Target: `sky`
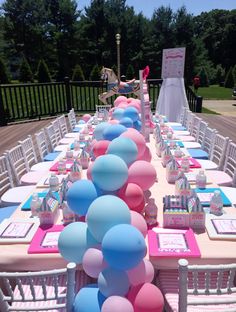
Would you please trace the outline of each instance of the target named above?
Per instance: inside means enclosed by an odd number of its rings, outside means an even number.
[[[185,5],[188,13],[190,13],[194,15],[198,15],[202,12],[206,12],[210,11],[214,9],[222,9],[229,10],[236,9],[236,0],[126,0],[126,4],[129,6],[133,6],[136,13],[142,12],[145,17],[151,18],[153,13],[154,9],[160,7],[161,5],[165,6],[170,6],[175,13],[181,6]],[[81,10],[86,6],[89,6],[91,1],[89,0],[76,0],[78,4],[78,9]],[[5,0],[0,0],[0,6],[4,1]]]
[[[151,18],[153,13],[154,9],[160,7],[161,5],[165,6],[170,6],[175,13],[181,6],[185,5],[187,12],[194,15],[198,15],[202,12],[206,12],[210,11],[214,9],[222,9],[229,10],[236,9],[236,0],[126,0],[126,4],[129,6],[133,6],[136,13],[142,12],[145,17]],[[90,5],[91,0],[77,0],[78,6],[80,10],[85,6]]]

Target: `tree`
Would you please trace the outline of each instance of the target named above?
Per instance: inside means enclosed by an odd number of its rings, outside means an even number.
[[[205,68],[203,66],[202,68],[199,75],[200,79],[200,86],[203,87],[208,87],[209,85],[208,75]]]
[[[131,79],[135,77],[135,72],[134,67],[130,64],[129,63],[126,73],[126,77],[127,81],[129,79]]]
[[[25,56],[24,56],[22,60],[22,62],[20,68],[20,73],[19,80],[22,82],[32,82],[33,80],[33,75],[29,64]]]
[[[219,64],[218,63],[216,70],[216,82],[220,85],[224,82],[225,72],[221,65]]]
[[[4,62],[1,57],[0,59],[0,84],[9,83],[9,79],[5,63]]]
[[[95,81],[100,80],[101,72],[100,74],[101,70],[101,69],[98,65],[97,63],[93,68],[90,74],[90,77],[89,77],[91,81]]]
[[[226,75],[225,82],[224,86],[227,88],[233,88],[234,86],[234,82],[233,71],[233,67],[230,67],[230,68]]]
[[[37,71],[36,75],[38,80],[38,82],[42,83],[43,82],[50,82],[52,81],[50,73],[48,67],[46,63],[42,58],[39,62]]]
[[[84,74],[80,65],[78,63],[73,70],[72,81],[84,81],[85,79]]]

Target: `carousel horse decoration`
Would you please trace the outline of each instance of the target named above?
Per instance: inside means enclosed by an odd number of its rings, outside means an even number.
[[[105,81],[107,80],[108,88],[107,92],[105,92],[99,95],[99,100],[100,100],[105,104],[107,104],[107,98],[108,98],[115,94],[119,94],[121,95],[125,94],[134,93],[139,99],[140,95],[140,87],[139,80],[132,79],[132,80],[124,82],[119,80],[113,70],[109,68],[103,67],[101,71],[101,79]],[[143,72],[143,77],[145,80],[149,73],[149,68],[150,67],[146,66]]]

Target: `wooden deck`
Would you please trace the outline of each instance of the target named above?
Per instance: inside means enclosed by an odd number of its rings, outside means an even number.
[[[0,155],[2,155],[7,149],[11,148],[16,145],[19,140],[26,138],[29,134],[33,135],[41,129],[48,125],[53,119],[45,119],[40,121],[34,121],[12,125],[9,125],[5,127],[0,127],[0,135],[1,139],[0,150]],[[205,114],[198,114],[202,119],[208,123],[211,128],[215,128],[221,134],[228,137],[236,143],[236,117],[225,116],[221,115]]]

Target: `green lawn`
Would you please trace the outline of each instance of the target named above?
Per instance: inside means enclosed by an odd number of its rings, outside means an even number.
[[[212,85],[208,87],[200,87],[198,90],[198,95],[203,97],[203,99],[220,100],[231,100],[232,98],[232,90],[231,88],[227,88],[221,87],[217,85]]]

